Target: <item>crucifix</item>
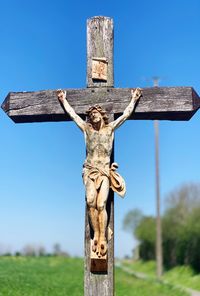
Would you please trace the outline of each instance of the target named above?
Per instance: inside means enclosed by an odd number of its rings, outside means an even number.
[[[111,177],[118,181],[117,185],[121,185],[120,190],[123,194],[125,190],[124,181],[116,171],[117,166],[114,162],[114,154],[112,150],[113,142],[111,141],[114,129],[128,119],[134,119],[189,120],[200,107],[199,97],[192,87],[156,87],[140,89],[128,88],[114,88],[113,69],[113,19],[106,17],[98,16],[87,20],[87,88],[83,89],[48,90],[32,92],[10,92],[3,103],[2,108],[15,123],[74,120],[84,133],[86,140],[87,155],[83,171],[83,178],[86,189],[85,241],[85,260],[84,267],[85,271],[84,290],[84,296],[114,296],[114,186]],[[89,122],[84,122],[87,116]],[[104,160],[107,154],[108,159]],[[113,190],[109,191],[110,186]]]

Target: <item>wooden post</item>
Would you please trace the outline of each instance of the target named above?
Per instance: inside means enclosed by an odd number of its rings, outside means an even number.
[[[113,87],[113,20],[105,17],[95,17],[87,21],[87,84],[88,88],[92,88]],[[87,206],[86,206],[85,229],[85,262],[84,266],[85,270],[84,281],[84,296],[114,296],[114,235],[111,238],[108,242],[107,263],[107,270],[96,272],[91,272],[91,260],[90,256],[91,252],[91,229],[89,224]],[[114,192],[110,191],[107,203],[108,222],[108,226],[112,231],[114,233]],[[114,118],[114,115],[109,113],[111,122]],[[110,161],[114,162],[114,150]]]
[[[97,16],[87,20],[87,87],[114,87],[113,64],[113,19],[106,17]],[[94,66],[95,62],[99,62],[105,70],[107,78],[100,76],[98,80],[97,76],[93,77]]]

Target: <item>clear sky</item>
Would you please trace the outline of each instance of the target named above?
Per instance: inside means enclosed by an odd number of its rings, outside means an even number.
[[[148,87],[152,85],[151,77],[156,75],[162,78],[159,86],[193,86],[200,95],[200,25],[199,20],[200,0],[185,0],[151,1],[145,0],[103,1],[75,1],[62,0],[6,1],[0,0],[0,101],[2,102],[9,91],[28,91],[64,88],[84,88],[86,79],[86,19],[98,15],[113,17],[115,34],[114,59],[115,87]],[[73,122],[20,124],[15,124],[0,110],[0,249],[9,247],[11,251],[21,249],[26,243],[41,244],[50,250],[53,244],[59,242],[71,255],[83,255],[84,212],[85,208],[84,191],[81,176],[82,165],[85,155],[85,150],[83,136]],[[133,238],[122,231],[122,221],[125,214],[133,208],[139,208],[146,214],[155,214],[155,187],[154,130],[152,121],[128,121],[116,132],[115,159],[119,164],[119,171],[127,182],[127,194],[124,200],[115,197],[115,236],[116,256],[130,254],[134,244]],[[167,193],[183,183],[200,181],[200,160],[198,156],[200,147],[200,111],[188,122],[160,122],[160,153],[162,210],[164,206],[164,199]]]

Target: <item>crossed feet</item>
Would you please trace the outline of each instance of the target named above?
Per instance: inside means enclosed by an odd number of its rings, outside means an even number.
[[[97,237],[94,237],[92,247],[92,251],[96,253],[99,258],[103,257],[107,252],[107,242],[104,236],[102,239],[100,236],[99,240]]]

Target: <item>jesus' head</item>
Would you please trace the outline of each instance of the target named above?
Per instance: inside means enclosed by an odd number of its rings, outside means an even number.
[[[102,107],[98,105],[93,105],[95,106],[90,107],[86,113],[87,115],[87,119],[89,123],[93,125],[103,121],[104,121],[105,126],[106,125],[108,124],[108,117],[106,112]]]

